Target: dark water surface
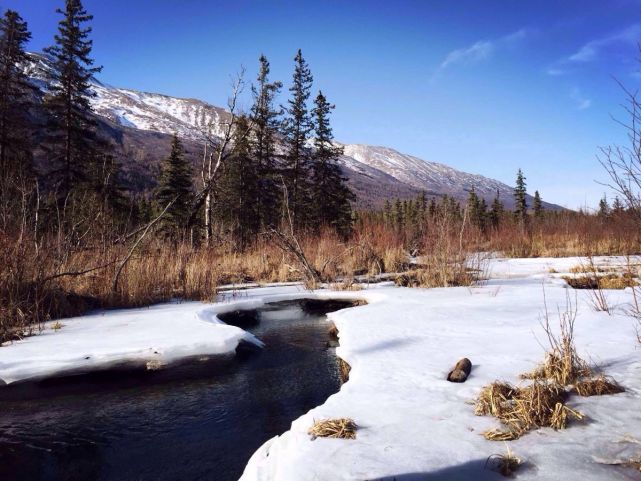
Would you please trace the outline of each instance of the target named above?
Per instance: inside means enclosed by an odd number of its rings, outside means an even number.
[[[303,302],[277,303],[236,318],[267,345],[260,353],[229,358],[195,362],[155,372],[124,371],[93,374],[0,389],[0,480],[217,480],[237,480],[252,453],[268,439],[289,429],[292,420],[325,401],[328,396],[338,391],[340,382],[333,350],[327,348],[328,326],[323,313],[349,306],[345,303]],[[232,324],[235,318],[226,318]]]

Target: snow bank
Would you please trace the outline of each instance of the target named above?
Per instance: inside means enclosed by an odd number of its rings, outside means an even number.
[[[504,444],[485,440],[480,433],[499,424],[494,418],[474,416],[470,402],[484,385],[500,378],[516,383],[518,374],[532,369],[543,357],[544,334],[540,326],[544,290],[554,326],[558,307],[565,308],[567,285],[548,269],[567,270],[578,263],[578,259],[538,259],[516,260],[494,259],[489,267],[494,278],[483,287],[422,290],[387,287],[356,292],[370,304],[329,314],[341,333],[338,354],[352,365],[349,381],[323,404],[293,422],[291,430],[266,442],[252,457],[242,477],[242,481],[403,480],[500,480],[502,476],[483,468],[489,455],[505,452]],[[620,312],[631,296],[630,290],[607,292],[612,305],[620,306],[613,316],[591,310],[586,291],[571,291],[572,300],[577,293],[578,315],[575,328],[578,351],[624,385],[627,391],[619,395],[588,398],[573,397],[568,404],[588,415],[588,421],[571,425],[567,430],[539,429],[509,444],[515,453],[529,464],[517,474],[520,480],[571,480],[638,479],[632,470],[601,464],[641,453],[641,446],[634,441],[641,438],[641,356],[631,319]],[[306,432],[316,419],[351,416],[360,427],[356,440],[312,439]],[[463,385],[446,382],[447,371],[462,356],[470,357],[474,365],[470,378]]]
[[[58,321],[63,325],[60,329],[54,330],[55,321],[47,323],[42,333],[17,342],[7,343],[0,348],[0,384],[8,384],[19,381],[108,368],[123,364],[158,367],[192,356],[229,354],[234,352],[240,340],[262,346],[262,342],[249,333],[237,327],[225,324],[215,316],[220,313],[238,309],[251,309],[260,307],[268,302],[302,298],[354,298],[354,293],[307,292],[299,285],[282,285],[274,284],[271,288],[230,290],[221,293],[216,304],[194,302],[161,304],[147,308],[114,310]]]
[[[180,304],[164,304],[142,309],[115,310],[73,318],[60,320],[62,328],[53,330],[53,323],[48,323],[41,334],[0,347],[0,384],[73,372],[80,372],[107,368],[123,363],[164,365],[185,357],[201,355],[212,355],[232,353],[241,340],[261,344],[255,337],[239,328],[227,325],[218,320],[215,314],[224,310],[225,306],[191,302]]]

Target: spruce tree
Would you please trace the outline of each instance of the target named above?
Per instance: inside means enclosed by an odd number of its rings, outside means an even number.
[[[383,217],[385,221],[385,224],[389,227],[394,227],[395,223],[394,224],[395,221],[393,209],[390,199],[386,199],[384,204],[383,213]]]
[[[498,190],[495,196],[490,209],[489,216],[490,222],[493,228],[498,228],[499,226],[504,212],[504,208],[503,204],[500,200],[500,194]]]
[[[397,197],[394,204],[394,212],[393,210],[395,228],[400,231],[404,227],[404,222],[403,209],[401,200]]]
[[[420,218],[421,222],[424,221],[425,217],[426,216],[428,207],[427,198],[425,191],[423,191],[418,195],[417,200],[417,207],[418,211],[417,214]]]
[[[17,12],[8,9],[0,20],[0,178],[7,180],[9,176],[31,174],[31,128],[29,124],[29,111],[31,104],[29,97],[32,89],[24,72],[23,67],[28,58],[25,52],[25,46],[31,37],[27,25]]]
[[[309,192],[309,187],[308,183],[310,162],[310,150],[306,145],[312,130],[312,123],[307,104],[310,95],[313,78],[309,68],[299,49],[295,58],[295,67],[292,86],[290,87],[291,97],[285,110],[287,115],[283,124],[283,131],[286,147],[284,176],[288,193],[288,205],[295,227],[302,227],[309,223],[305,217],[305,210],[308,206]]]
[[[95,96],[90,87],[90,80],[95,73],[100,72],[102,67],[93,67],[93,61],[90,56],[93,42],[89,39],[90,27],[83,26],[94,17],[86,12],[80,0],[66,0],[64,10],[57,9],[57,13],[62,14],[64,18],[59,23],[54,45],[44,50],[53,58],[49,94],[46,100],[49,116],[48,134],[45,142],[49,155],[50,175],[56,183],[59,195],[63,198],[79,185],[88,185],[96,160],[96,151],[101,146],[96,133],[96,122],[93,117],[89,98]]]
[[[615,196],[615,198],[613,202],[611,211],[612,215],[617,216],[618,216],[622,215],[625,210],[624,206],[621,200],[618,196]]]
[[[182,145],[175,133],[172,140],[170,155],[163,162],[160,180],[154,196],[156,211],[161,212],[171,203],[162,221],[162,229],[167,237],[177,240],[183,234],[189,220],[192,196],[192,177],[191,166],[185,158]]]
[[[256,86],[252,86],[253,100],[251,111],[252,136],[251,155],[255,158],[259,185],[257,194],[258,204],[257,216],[262,227],[269,227],[277,224],[279,217],[278,207],[280,203],[280,188],[278,184],[277,173],[278,169],[275,163],[276,151],[276,140],[279,124],[279,120],[282,110],[274,108],[274,101],[282,86],[280,81],[273,82],[269,81],[270,65],[265,55],[259,58],[260,68]]]
[[[332,226],[340,235],[346,235],[351,231],[352,214],[350,201],[355,198],[346,183],[347,179],[342,175],[341,169],[337,162],[343,151],[342,147],[335,146],[333,142],[333,134],[329,120],[329,116],[334,106],[329,103],[323,94],[319,92],[314,102],[313,117],[313,122],[315,133],[311,173],[311,199],[312,219],[316,226],[325,225]]]
[[[520,168],[517,173],[516,184],[514,191],[514,198],[515,202],[514,213],[516,220],[523,225],[527,222],[527,210],[526,191],[526,187],[525,178]]]
[[[606,219],[610,216],[611,210],[607,200],[607,198],[605,194],[602,199],[599,201],[599,205],[598,216],[602,218],[602,219]]]
[[[242,251],[249,245],[257,234],[261,226],[259,214],[260,200],[260,191],[261,185],[256,160],[252,155],[252,148],[249,140],[245,133],[249,127],[249,122],[246,116],[239,116],[233,140],[235,145],[234,155],[229,158],[226,164],[226,169],[221,180],[221,191],[219,195],[219,203],[223,221],[227,223],[236,242],[237,247]]]
[[[539,219],[542,217],[543,209],[542,201],[539,193],[537,189],[535,192],[533,203],[533,207],[534,213],[535,218]]]
[[[476,226],[480,228],[480,200],[475,191],[474,187],[472,187],[468,195],[467,204],[468,215],[471,223]]]
[[[429,217],[433,220],[435,217],[438,209],[435,198],[433,197],[432,197],[429,204],[428,209],[428,213]]]

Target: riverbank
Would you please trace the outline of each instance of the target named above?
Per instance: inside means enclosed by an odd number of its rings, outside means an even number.
[[[245,481],[366,480],[497,480],[503,477],[486,466],[489,456],[506,453],[505,444],[486,440],[481,433],[500,426],[495,418],[475,416],[472,402],[483,387],[497,379],[517,383],[519,374],[530,371],[543,359],[546,335],[541,326],[545,295],[553,329],[558,325],[557,313],[566,309],[567,299],[576,304],[575,342],[580,355],[625,386],[626,392],[610,396],[572,397],[567,404],[585,415],[584,422],[571,422],[566,430],[539,429],[507,444],[524,463],[517,477],[526,480],[575,480],[638,479],[638,471],[615,464],[641,457],[641,419],[636,415],[641,397],[641,355],[632,319],[624,313],[632,298],[630,289],[605,292],[612,307],[611,315],[593,310],[587,290],[569,290],[563,278],[581,259],[494,259],[489,266],[490,279],[482,286],[472,288],[422,289],[382,288],[360,292],[369,305],[328,314],[338,328],[341,344],[336,353],[351,365],[350,380],[323,404],[295,421],[290,431],[267,442],[251,459],[241,480]],[[355,440],[311,439],[307,432],[317,419],[351,417],[359,427]],[[470,378],[463,385],[446,382],[448,370],[462,356],[469,357],[474,365]],[[622,259],[598,258],[601,268],[621,264]]]
[[[124,320],[140,314],[148,320],[138,326],[153,330],[160,312],[172,328],[170,352],[178,352],[183,330],[190,335],[191,345],[205,348],[218,331],[228,333],[224,345],[229,353],[246,334],[236,327],[219,324],[215,314],[240,309],[254,309],[268,302],[306,298],[363,299],[369,304],[328,314],[328,319],[338,327],[340,343],[336,354],[351,365],[349,380],[336,394],[292,423],[290,430],[268,441],[252,456],[241,479],[245,481],[366,480],[499,480],[501,476],[487,467],[487,458],[507,452],[504,444],[486,440],[481,433],[500,426],[495,418],[475,416],[472,403],[483,387],[497,379],[519,384],[519,374],[530,371],[543,359],[547,339],[541,323],[546,304],[553,329],[557,327],[558,315],[568,309],[576,311],[575,340],[578,353],[598,370],[618,381],[627,390],[621,394],[586,398],[572,395],[567,405],[585,415],[584,421],[572,421],[566,430],[538,429],[508,443],[511,450],[524,462],[518,479],[552,480],[561,478],[571,480],[638,479],[638,473],[620,463],[641,457],[641,420],[636,415],[641,397],[641,353],[635,331],[635,321],[626,314],[632,300],[632,289],[605,290],[611,313],[595,311],[590,290],[571,290],[563,278],[583,276],[588,260],[576,258],[541,258],[537,259],[492,259],[486,269],[488,279],[479,286],[436,289],[407,289],[384,283],[356,291],[305,291],[299,286],[279,286],[225,291],[215,304],[190,303],[146,309],[108,312],[99,317],[86,316],[82,324],[101,329],[102,340],[131,326]],[[313,439],[306,433],[317,419],[351,417],[358,426],[356,440]],[[595,274],[608,275],[638,268],[638,259],[594,258]],[[463,385],[446,382],[447,373],[459,358],[466,356],[474,363],[471,375]],[[20,342],[24,343],[60,341],[73,320],[61,320],[62,328]],[[145,334],[143,351],[153,348],[152,335]],[[110,314],[120,322],[105,330]],[[0,351],[15,353],[19,342]],[[193,320],[202,330],[191,332]],[[75,348],[76,357],[85,352]],[[314,376],[313,371],[300,376]]]

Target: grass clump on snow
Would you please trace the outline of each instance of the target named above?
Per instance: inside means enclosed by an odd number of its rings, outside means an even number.
[[[565,405],[566,393],[563,387],[551,382],[535,380],[531,385],[524,387],[514,387],[507,383],[497,382],[483,388],[476,404],[475,414],[480,415],[490,414],[498,419],[506,426],[507,430],[494,429],[483,433],[487,440],[515,440],[531,429],[542,427],[551,427],[556,430],[565,428],[570,417],[582,419],[583,415]]]
[[[500,420],[506,429],[492,429],[484,433],[485,439],[503,441],[517,439],[531,429],[542,427],[550,427],[557,430],[566,428],[571,418],[579,420],[584,419],[584,415],[566,405],[566,401],[570,393],[574,392],[581,396],[603,395],[623,392],[624,390],[615,380],[602,375],[595,378],[588,364],[578,355],[574,340],[574,327],[577,311],[568,295],[566,308],[564,312],[559,311],[559,334],[555,334],[550,324],[547,306],[542,324],[548,338],[550,349],[546,354],[545,361],[532,372],[522,374],[520,378],[532,381],[528,386],[516,387],[508,383],[497,381],[483,388],[476,401],[475,415],[491,415]]]
[[[357,426],[353,420],[349,418],[337,418],[318,421],[307,431],[312,436],[312,440],[318,437],[348,439],[356,439],[356,434]]]
[[[342,383],[346,383],[349,379],[349,375],[351,371],[351,367],[346,361],[339,357],[337,357],[338,361],[339,375]]]
[[[485,467],[498,472],[505,477],[510,477],[518,470],[522,463],[522,460],[515,455],[508,445],[506,445],[506,454],[495,454],[488,457]]]
[[[617,394],[625,391],[625,389],[614,380],[603,375],[597,377],[592,379],[581,380],[574,385],[573,390],[580,396],[589,397],[587,396],[604,395]]]
[[[546,303],[542,326],[547,337],[549,345],[549,349],[542,364],[532,371],[521,375],[521,379],[542,380],[549,380],[561,386],[566,386],[592,374],[591,370],[588,365],[578,354],[575,346],[574,335],[574,330],[577,313],[576,302],[572,302],[571,298],[566,293],[566,308],[564,312],[559,311],[559,334],[555,333],[551,326]]]

